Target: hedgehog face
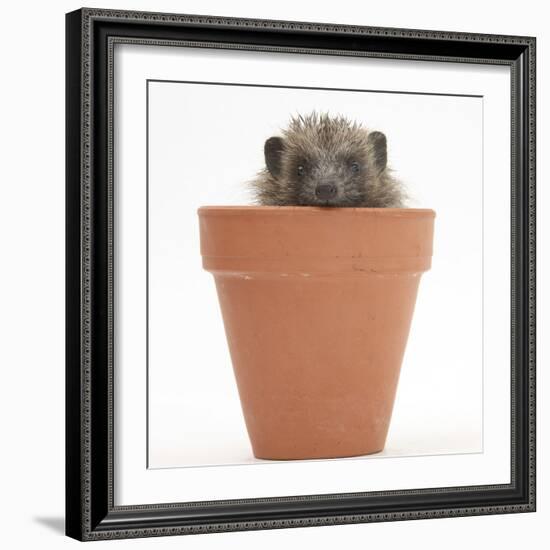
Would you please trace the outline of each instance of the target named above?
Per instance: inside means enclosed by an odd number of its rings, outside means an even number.
[[[384,135],[379,132],[368,133],[364,128],[343,118],[330,118],[324,114],[294,118],[282,137],[273,137],[267,140],[264,148],[267,168],[284,193],[290,203],[298,205],[329,206],[357,206],[365,203],[371,187],[386,166],[386,141]]]
[[[282,176],[286,184],[292,191],[296,204],[301,205],[340,206],[350,206],[361,203],[364,199],[367,192],[367,184],[369,167],[365,152],[361,150],[357,150],[350,154],[325,150],[320,150],[305,154],[290,155],[285,159]]]

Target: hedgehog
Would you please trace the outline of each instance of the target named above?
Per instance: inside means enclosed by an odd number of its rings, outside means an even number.
[[[277,206],[383,207],[404,208],[406,196],[401,183],[391,175],[387,163],[387,139],[382,132],[368,130],[360,124],[342,116],[331,116],[327,113],[314,113],[291,117],[288,127],[282,131],[282,136],[272,136],[264,144],[265,166],[250,183],[255,202],[260,205]]]

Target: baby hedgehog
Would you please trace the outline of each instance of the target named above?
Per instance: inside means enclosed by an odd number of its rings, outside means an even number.
[[[405,196],[400,183],[390,175],[387,166],[387,144],[385,135],[377,131],[369,131],[359,124],[341,116],[332,117],[314,112],[306,116],[292,117],[288,128],[282,132],[282,137],[271,137],[265,143],[264,150],[266,166],[251,183],[256,200],[260,205],[291,206],[378,207],[403,207]]]

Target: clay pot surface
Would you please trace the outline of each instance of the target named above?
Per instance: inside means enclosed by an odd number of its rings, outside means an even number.
[[[267,459],[303,459],[344,457],[374,453],[383,450],[389,426],[402,361],[414,308],[421,273],[431,267],[434,211],[421,209],[327,208],[307,207],[223,207],[209,206],[198,209],[203,267],[214,275],[229,347],[245,420],[255,457]]]

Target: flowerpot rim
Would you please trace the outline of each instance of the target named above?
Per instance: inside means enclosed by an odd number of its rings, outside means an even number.
[[[319,276],[345,274],[352,276],[365,276],[369,274],[419,274],[430,268],[432,253],[434,211],[427,209],[352,208],[276,206],[209,206],[199,208],[198,214],[201,231],[201,252],[204,268],[210,272],[232,276],[263,274],[270,277],[277,273],[289,274],[304,273]]]
[[[435,218],[436,213],[433,209],[419,208],[378,208],[356,207],[331,207],[309,206],[276,206],[242,205],[206,205],[198,208],[197,212],[200,216],[211,215],[239,215],[248,214],[252,215],[257,214],[276,214],[312,215],[323,216],[336,214],[341,215],[349,214],[350,216],[365,215],[384,217],[428,217]]]

